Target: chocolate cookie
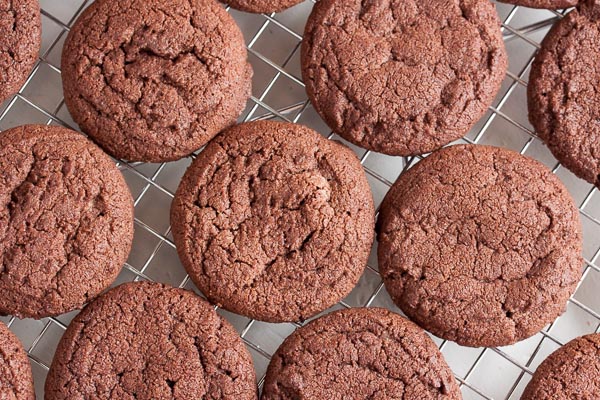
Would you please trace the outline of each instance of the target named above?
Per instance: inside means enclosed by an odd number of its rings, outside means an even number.
[[[220,0],[223,2],[238,10],[254,13],[266,13],[279,12],[298,4],[305,0]]]
[[[582,233],[577,209],[567,191],[558,178],[537,161],[505,149],[486,146],[458,145],[437,151],[400,176],[386,196],[381,207],[378,223],[378,248],[379,268],[387,289],[395,303],[414,321],[437,336],[468,346],[501,346],[513,343],[533,335],[563,312],[568,298],[574,291],[581,274],[582,258]]]
[[[0,0],[0,103],[17,92],[25,82],[37,59],[41,43],[41,21],[39,4],[37,0]]]
[[[514,4],[515,5],[541,9],[563,9],[576,6],[581,0],[498,0],[504,3]]]
[[[600,399],[600,334],[590,334],[573,340],[557,350],[541,363],[522,395],[521,400],[579,399]]]
[[[335,312],[320,318],[297,330],[284,341],[273,357],[268,369],[261,400],[291,399],[461,399],[460,390],[440,351],[426,333],[409,321],[385,309],[358,308]]]
[[[309,97],[316,110],[334,131],[346,139],[362,147],[387,154],[407,156],[429,152],[463,136],[483,114],[499,89],[507,67],[507,58],[494,6],[487,0],[375,0],[366,2],[359,0],[322,0],[316,3],[307,23],[302,48],[302,73]]]
[[[374,206],[369,186],[359,161],[351,150],[340,144],[326,139],[310,129],[294,124],[262,121],[240,125],[229,129],[209,143],[188,169],[177,191],[171,210],[171,220],[174,238],[180,258],[194,282],[210,301],[236,313],[266,321],[276,322],[304,320],[337,303],[353,289],[365,267],[374,236]]]
[[[124,179],[110,158],[81,134],[61,127],[29,125],[4,131],[0,135],[0,278],[0,314],[11,314],[21,317],[41,318],[65,313],[82,306],[111,284],[119,273],[130,252],[133,235],[133,200]]]
[[[107,151],[116,157],[136,161],[158,162],[179,159],[200,148],[221,130],[232,124],[243,110],[250,93],[252,70],[248,62],[242,34],[232,18],[215,0],[126,0],[120,1],[98,0],[85,10],[71,30],[65,44],[62,57],[63,83],[66,105],[79,126]]]
[[[246,400],[257,399],[256,379],[251,357],[234,328],[214,311],[208,303],[192,292],[155,283],[139,282],[121,285],[101,296],[87,306],[70,324],[59,344],[46,381],[45,400],[94,398],[111,399],[225,399]]]
[[[27,355],[23,349],[21,344],[17,337],[0,321],[0,399],[13,400],[35,400],[35,395],[31,367]]]
[[[528,90],[529,119],[539,135],[559,161],[576,175],[600,187],[600,88],[600,71],[597,67],[600,63],[600,49],[597,45],[600,41],[600,4],[596,5],[594,1],[587,1],[554,25],[542,42],[542,46],[532,65]]]

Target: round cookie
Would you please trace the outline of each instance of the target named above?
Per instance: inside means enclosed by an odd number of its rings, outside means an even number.
[[[268,368],[261,400],[293,399],[461,399],[460,390],[440,351],[426,333],[409,321],[385,309],[357,308],[334,312],[318,319],[297,330],[285,340],[274,355]]]
[[[0,103],[17,92],[25,82],[37,59],[41,44],[41,21],[39,4],[37,0],[0,0]]]
[[[212,302],[230,311],[263,321],[278,322],[304,320],[339,302],[354,288],[364,269],[370,252],[374,234],[374,207],[369,185],[359,161],[352,151],[339,143],[328,140],[306,127],[288,123],[258,121],[233,127],[211,141],[186,172],[175,196],[171,211],[171,225],[179,256],[194,283]]]
[[[133,236],[133,200],[123,177],[111,159],[96,146],[79,133],[57,126],[26,125],[0,133],[0,258],[2,262],[0,273],[0,314],[11,314],[20,317],[40,318],[62,314],[81,307],[112,283],[120,271],[129,254]]]
[[[91,303],[72,321],[59,344],[46,380],[44,400],[96,398],[109,399],[208,399],[257,400],[256,378],[251,357],[234,328],[214,311],[207,302],[192,292],[156,283],[137,282],[122,285],[104,294]]]
[[[284,10],[300,3],[305,0],[220,0],[223,2],[238,10],[254,13],[265,13],[280,12]]]
[[[367,149],[392,155],[408,156],[429,152],[463,136],[485,112],[499,89],[507,67],[507,58],[500,30],[500,23],[493,5],[487,0],[375,0],[367,2],[359,0],[322,0],[316,3],[306,26],[301,55],[302,73],[308,95],[315,109],[334,131],[351,142]]]
[[[68,35],[62,54],[62,71],[65,102],[74,119],[88,135],[114,157],[136,161],[160,162],[179,159],[197,150],[223,129],[233,124],[243,109],[250,94],[252,70],[248,62],[243,36],[232,17],[214,0],[126,0],[122,1],[98,0],[82,13]]]
[[[533,61],[528,88],[528,97],[529,119],[540,137],[547,145],[556,158],[568,169],[581,178],[600,187],[600,88],[600,71],[597,67],[600,62],[600,50],[597,45],[600,41],[600,6],[591,1],[583,3],[576,9],[554,25],[543,41],[540,50]]]
[[[581,274],[582,258],[582,235],[578,212],[569,194],[558,178],[539,162],[508,150],[489,146],[457,145],[437,151],[401,175],[383,200],[377,225],[379,245],[378,250],[379,268],[387,289],[395,303],[414,321],[437,336],[468,346],[487,347],[508,345],[531,336],[562,313],[569,297],[574,291]]]
[[[581,0],[499,0],[500,2],[533,8],[542,9],[563,9],[573,7],[577,5]]]
[[[573,340],[557,350],[541,363],[522,395],[521,400],[581,399],[595,399],[600,398],[600,334],[590,334]]]
[[[31,367],[27,356],[18,338],[0,321],[0,398],[10,400],[35,400],[35,395]]]

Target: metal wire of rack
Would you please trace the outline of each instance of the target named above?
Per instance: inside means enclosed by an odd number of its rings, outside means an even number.
[[[576,336],[600,331],[600,299],[595,289],[600,287],[600,192],[591,185],[576,178],[556,161],[537,137],[527,120],[526,89],[529,68],[541,40],[552,24],[563,16],[563,12],[530,9],[497,3],[497,10],[503,22],[502,29],[510,60],[510,65],[500,92],[484,117],[460,142],[493,144],[513,149],[540,160],[563,180],[579,206],[584,232],[584,271],[577,290],[568,303],[566,312],[541,332],[518,344],[502,348],[467,348],[434,337],[461,386],[464,399],[518,399],[536,367],[548,354]],[[299,55],[304,23],[315,1],[306,1],[280,14],[255,15],[229,10],[240,26],[247,40],[248,54],[254,69],[253,94],[240,120],[276,119],[305,124],[329,138],[344,141],[329,130],[308,102],[300,75]],[[116,162],[124,174],[134,196],[136,212],[133,250],[115,284],[135,280],[153,280],[195,290],[178,259],[170,232],[168,209],[180,178],[192,157],[175,162],[156,164]],[[64,40],[74,20],[93,0],[41,0],[43,27],[42,49],[38,62],[20,92],[0,106],[0,130],[27,123],[57,124],[77,129],[63,102],[60,75],[60,56]],[[13,317],[0,317],[22,341],[32,362],[37,396],[42,399],[44,381],[59,339],[76,312],[53,318],[20,320]],[[300,324],[267,324],[217,309],[238,330],[254,359],[259,387],[263,383],[265,371],[271,356],[279,345]],[[367,151],[346,143],[357,153],[368,177],[376,204],[380,203],[392,183],[403,170],[413,165],[420,157],[391,157]],[[372,252],[367,268],[358,285],[348,297],[333,308],[383,306],[399,312],[388,296],[378,273],[375,252]]]

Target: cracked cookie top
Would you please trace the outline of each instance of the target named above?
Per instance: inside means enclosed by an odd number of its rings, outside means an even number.
[[[371,308],[358,308],[334,312],[318,319],[297,330],[284,341],[272,358],[267,373],[264,386],[262,400],[309,399],[355,400],[370,399],[460,399],[461,395],[452,373],[437,347],[425,332],[409,321],[385,309]]]
[[[578,212],[569,194],[558,178],[539,162],[506,149],[487,146],[457,145],[437,151],[404,173],[391,188],[381,206],[377,229],[379,267],[387,289],[395,303],[414,321],[437,336],[469,346],[501,346],[513,343],[533,335],[561,314],[580,277],[582,264],[582,235]]]
[[[528,94],[529,119],[539,135],[559,161],[579,177],[600,187],[600,67],[600,51],[597,45],[600,41],[600,5],[588,0],[554,25],[543,41],[541,48],[532,65]]]
[[[522,395],[521,400],[579,399],[595,399],[600,398],[600,334],[590,334],[573,340],[557,350],[541,363]]]
[[[316,110],[334,131],[346,139],[362,147],[387,154],[407,156],[429,152],[463,136],[483,114],[498,90],[506,70],[507,58],[499,27],[500,23],[492,3],[484,0],[435,0],[431,1],[411,0],[323,0],[316,3],[306,26],[302,49],[302,73],[309,97]]]
[[[0,321],[0,398],[8,400],[35,400],[35,395],[31,367],[27,355],[23,349],[19,339]]]
[[[522,6],[533,8],[544,9],[563,9],[576,6],[581,0],[498,0],[504,3],[507,3]]]
[[[308,128],[294,124],[263,121],[234,126],[211,141],[187,171],[177,191],[171,210],[171,222],[178,253],[191,278],[210,301],[231,311],[257,319],[274,322],[304,320],[337,303],[351,291],[364,270],[374,237],[374,206],[369,186],[359,161],[352,151],[339,143],[328,140]]]
[[[101,398],[106,399],[136,399],[140,400],[163,399],[257,400],[257,391],[252,359],[234,328],[214,311],[207,302],[192,292],[156,283],[138,282],[122,285],[104,294],[91,303],[72,321],[59,344],[46,381],[45,400]]]
[[[37,59],[41,43],[41,21],[39,4],[37,0],[0,0],[0,103],[17,92],[25,82]]]
[[[305,0],[220,0],[223,2],[239,10],[255,13],[266,13],[279,12],[291,7]]]
[[[215,0],[126,0],[120,1],[98,0],[85,10],[71,30],[64,46],[62,60],[63,82],[66,105],[79,126],[109,153],[119,158],[135,161],[157,162],[174,160],[188,155],[202,146],[220,131],[233,123],[242,111],[250,94],[252,70],[247,60],[242,34],[232,18]]]
[[[112,283],[120,271],[129,253],[133,236],[133,200],[123,177],[110,158],[81,134],[61,127],[26,125],[0,133],[0,294],[0,314],[11,314],[21,317],[41,318],[65,313],[81,307]]]

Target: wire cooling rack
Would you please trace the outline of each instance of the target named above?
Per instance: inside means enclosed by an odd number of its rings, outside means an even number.
[[[566,313],[533,337],[515,345],[501,348],[469,348],[434,338],[459,382],[465,399],[518,399],[536,367],[548,354],[576,336],[600,331],[600,251],[600,193],[591,185],[577,178],[559,164],[536,136],[527,120],[526,89],[530,65],[541,40],[552,24],[562,17],[562,12],[535,10],[497,3],[510,63],[500,93],[481,121],[460,142],[498,145],[518,151],[541,161],[563,180],[579,207],[584,233],[584,272],[576,293],[568,302]],[[344,141],[332,134],[308,102],[301,78],[299,56],[303,27],[315,1],[309,0],[280,14],[256,15],[230,10],[246,37],[249,58],[254,68],[253,94],[240,120],[276,119],[305,124],[329,138]],[[135,234],[132,252],[116,284],[136,280],[154,280],[189,289],[195,289],[178,260],[170,232],[169,207],[180,178],[192,159],[188,158],[175,162],[160,164],[118,163],[135,198]],[[63,102],[60,74],[60,54],[69,28],[82,10],[90,4],[91,0],[41,0],[43,28],[42,48],[38,62],[19,94],[0,105],[0,130],[28,123],[57,124],[77,129]],[[58,317],[37,320],[0,317],[21,339],[32,363],[37,396],[42,400],[45,377],[58,342],[75,312]],[[252,320],[218,309],[219,313],[229,320],[239,332],[254,359],[258,382],[261,387],[270,357],[287,335],[297,328],[298,324],[270,324]],[[418,161],[418,157],[403,158],[386,156],[349,145],[356,153],[365,169],[377,207],[392,183],[402,171]],[[364,274],[355,290],[333,309],[364,306],[382,306],[398,311],[382,286],[374,250]]]

